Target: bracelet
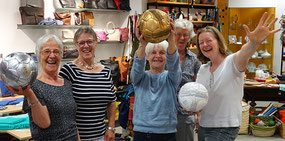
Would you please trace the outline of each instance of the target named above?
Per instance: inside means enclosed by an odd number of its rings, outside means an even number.
[[[28,106],[30,107],[33,107],[37,105],[39,102],[39,101],[34,102],[36,103],[32,103]]]

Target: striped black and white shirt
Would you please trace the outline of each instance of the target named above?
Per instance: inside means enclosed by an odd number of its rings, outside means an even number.
[[[111,76],[111,71],[108,67],[104,67],[104,69],[100,72],[92,73],[84,71],[79,68],[71,62],[67,62],[69,63],[64,64],[59,73],[60,76],[69,80],[72,82],[73,91],[73,95],[77,105],[76,120],[79,133],[81,140],[93,140],[98,139],[103,137],[106,131],[105,121],[104,121],[108,103],[115,101],[116,97],[114,91],[114,87]]]

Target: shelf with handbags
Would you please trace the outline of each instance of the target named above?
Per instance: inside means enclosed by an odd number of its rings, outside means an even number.
[[[93,27],[89,25],[27,25],[17,24],[17,29],[75,29],[79,28],[83,26],[88,26]]]
[[[19,7],[20,9],[22,24],[18,24],[17,27],[19,29],[53,29],[78,28],[82,26],[94,26],[94,18],[93,13],[100,14],[104,14],[115,13],[113,14],[122,13],[128,13],[131,9],[129,0],[84,0],[85,1],[79,0],[53,0],[54,18],[45,18],[43,17],[45,9],[50,7],[45,7],[37,8],[30,6]]]
[[[57,12],[80,12],[85,11],[100,12],[105,12],[103,13],[108,12],[128,12],[131,10],[124,10],[108,9],[100,9],[84,8],[59,8],[54,10]]]

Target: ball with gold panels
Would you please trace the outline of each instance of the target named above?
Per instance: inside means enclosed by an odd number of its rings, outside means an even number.
[[[170,36],[171,28],[170,21],[168,16],[167,13],[157,9],[150,9],[146,11],[145,11],[141,17],[140,18],[138,23],[139,25],[140,31],[146,41],[153,43],[158,43],[168,38],[169,34]]]

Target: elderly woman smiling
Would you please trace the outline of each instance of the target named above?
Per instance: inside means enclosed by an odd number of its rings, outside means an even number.
[[[41,69],[41,71],[37,77],[37,78],[31,85],[24,89],[20,86],[18,91],[12,88],[13,87],[8,87],[8,90],[14,93],[20,94],[25,96],[23,107],[24,111],[28,113],[30,120],[30,127],[32,136],[35,141],[50,140],[70,140],[68,141],[80,140],[78,136],[75,118],[77,106],[72,95],[72,91],[71,82],[65,79],[58,77],[58,71],[60,63],[62,56],[62,50],[63,46],[61,41],[57,36],[48,34],[50,35],[45,35],[39,39],[36,44],[36,53],[38,57]]]

